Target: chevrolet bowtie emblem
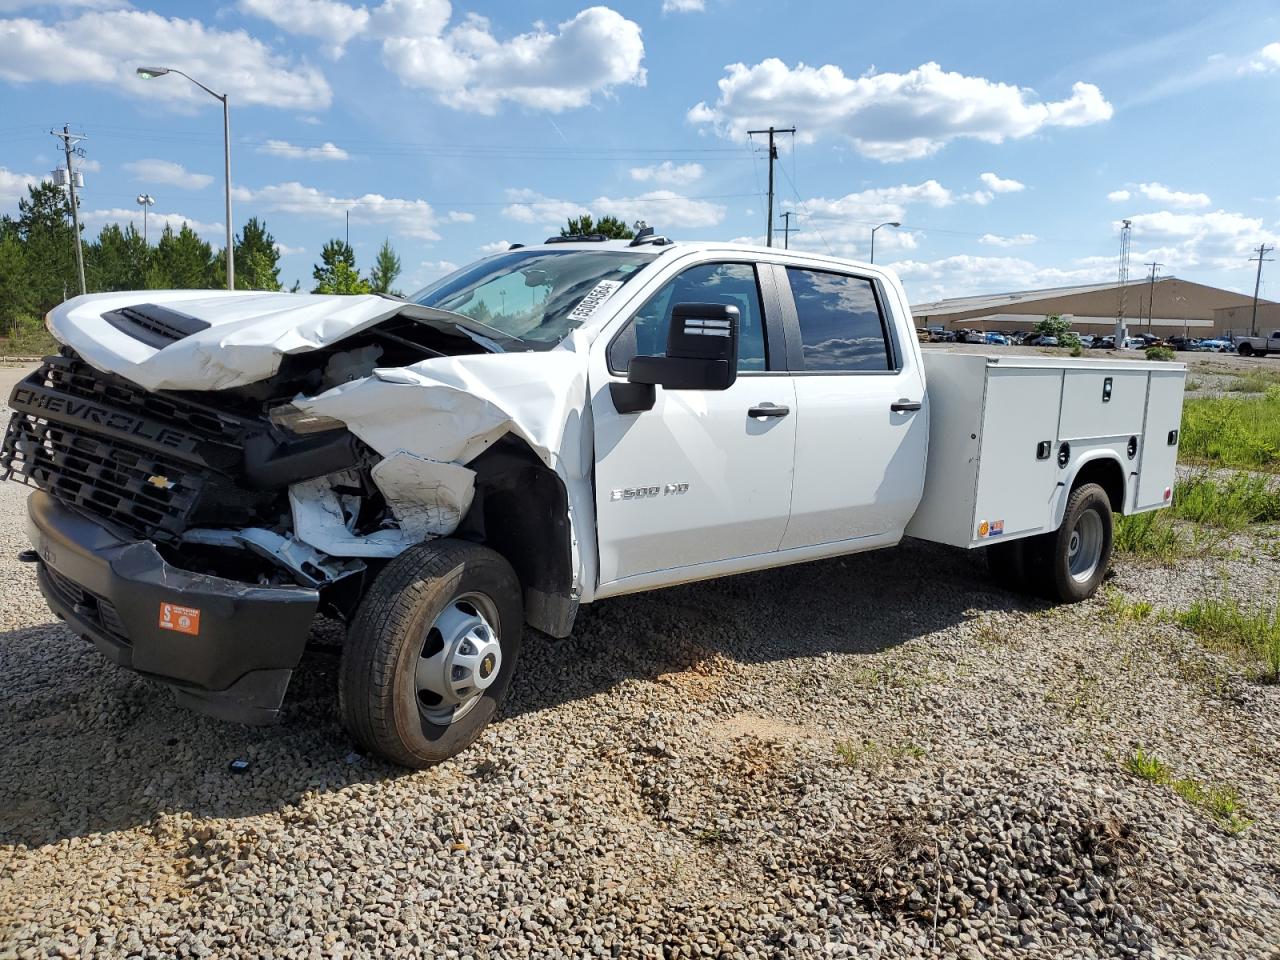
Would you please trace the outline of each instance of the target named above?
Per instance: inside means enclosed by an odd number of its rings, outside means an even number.
[[[176,484],[167,477],[160,475],[152,475],[147,477],[147,483],[157,488],[167,490],[172,489]]]

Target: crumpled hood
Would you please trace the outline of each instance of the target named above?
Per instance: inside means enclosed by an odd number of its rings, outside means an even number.
[[[98,369],[120,375],[149,390],[219,390],[268,379],[276,373],[284,355],[316,350],[397,314],[453,322],[449,313],[373,295],[323,295],[242,291],[174,290],[166,291],[135,291],[79,296],[51,310],[48,326],[53,336]],[[143,304],[156,304],[208,323],[209,327],[157,349],[117,329],[101,318],[108,311]]]

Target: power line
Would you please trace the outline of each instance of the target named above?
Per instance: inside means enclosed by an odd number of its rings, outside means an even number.
[[[50,134],[62,140],[66,161],[67,183],[72,217],[78,275],[81,296],[87,293],[77,199],[75,191],[76,179],[72,156],[84,156],[84,150],[78,147],[79,143],[88,138],[81,134],[70,134],[69,124],[64,124],[62,131],[50,130]]]
[[[771,126],[764,130],[754,130],[748,131],[748,136],[768,134],[768,205],[766,246],[772,247],[773,237],[774,165],[778,157],[775,141],[775,134],[789,134],[794,136],[796,131],[795,127],[787,128],[776,128]]]
[[[1269,247],[1264,243],[1257,246],[1257,257],[1249,258],[1251,262],[1256,260],[1258,264],[1252,308],[1250,336],[1256,336],[1256,325],[1257,309],[1263,262],[1268,262],[1274,258],[1265,258],[1266,253],[1273,251],[1275,246]]]

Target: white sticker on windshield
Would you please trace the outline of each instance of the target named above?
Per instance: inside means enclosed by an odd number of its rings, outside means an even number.
[[[586,321],[612,293],[622,286],[622,281],[610,280],[602,280],[582,299],[568,315],[567,319],[571,321]]]

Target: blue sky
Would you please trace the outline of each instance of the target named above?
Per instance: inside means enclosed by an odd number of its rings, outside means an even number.
[[[324,240],[344,234],[346,213],[362,269],[386,236],[402,254],[406,292],[504,243],[539,241],[580,210],[642,219],[676,238],[763,240],[766,166],[763,146],[743,131],[772,124],[799,128],[793,145],[783,138],[777,209],[795,211],[792,246],[866,259],[870,226],[889,219],[904,224],[877,233],[877,261],[896,264],[913,300],[1114,278],[1120,218],[1133,219],[1133,273],[1155,258],[1164,274],[1251,291],[1251,247],[1280,240],[1280,127],[1280,10],[1273,2],[1049,5],[1020,2],[883,4],[716,0],[505,3],[432,0],[239,0],[222,4],[0,0],[0,211],[13,211],[26,183],[45,176],[59,160],[48,128],[67,122],[88,137],[82,206],[91,233],[106,221],[138,218],[137,193],[153,194],[152,223],[186,220],[217,245],[222,235],[221,115],[218,104],[181,78],[135,79],[139,64],[177,67],[231,96],[235,222],[262,217],[282,247],[282,279],[305,285]]]

